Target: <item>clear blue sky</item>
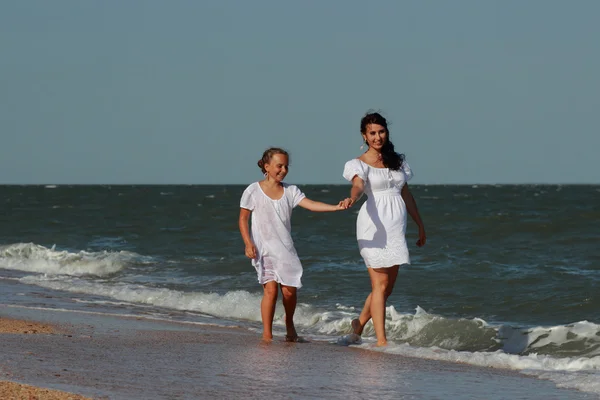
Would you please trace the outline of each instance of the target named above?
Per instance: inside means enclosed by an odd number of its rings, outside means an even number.
[[[391,138],[399,151],[404,152],[415,172],[413,183],[600,183],[598,164],[600,144],[600,0],[408,1],[307,0],[299,1],[262,0],[116,1],[17,0],[0,2],[0,183],[248,183],[262,178],[256,163],[266,146],[285,146],[293,155],[289,183],[342,183],[343,162],[360,154],[359,120],[368,108],[381,109],[391,122]]]

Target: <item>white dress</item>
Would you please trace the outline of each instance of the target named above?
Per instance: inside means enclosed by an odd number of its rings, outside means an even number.
[[[257,257],[251,261],[257,272],[259,284],[264,284],[270,281],[275,281],[283,285],[300,288],[303,270],[291,237],[291,220],[292,210],[306,197],[297,186],[283,183],[284,193],[280,199],[274,201],[264,193],[257,181],[248,186],[243,193],[240,202],[240,207],[252,211],[251,218],[251,237],[257,249]]]
[[[412,172],[406,161],[397,172],[386,168],[375,168],[358,159],[354,159],[346,162],[343,174],[344,178],[351,181],[356,175],[365,182],[364,192],[368,197],[362,206],[357,217],[356,233],[360,253],[367,267],[376,268],[391,267],[395,265],[410,264],[410,259],[405,237],[407,220],[406,206],[401,196],[401,190],[405,183],[412,178]]]

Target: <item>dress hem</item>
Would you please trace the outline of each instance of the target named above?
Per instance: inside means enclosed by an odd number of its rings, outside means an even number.
[[[410,261],[408,262],[396,263],[391,265],[381,266],[372,266],[365,264],[367,268],[378,269],[384,269],[391,268],[397,265],[400,266],[407,265],[411,265]]]
[[[279,284],[284,286],[293,287],[299,289],[302,287],[302,284],[297,285],[293,285],[287,284],[277,280],[278,279],[272,279],[261,282],[259,279],[258,282],[261,285],[263,285],[269,282],[275,282]]]

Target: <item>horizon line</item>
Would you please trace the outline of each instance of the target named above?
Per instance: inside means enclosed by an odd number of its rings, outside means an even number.
[[[242,186],[246,186],[252,183],[161,183],[4,183],[0,182],[0,186],[91,186]],[[515,183],[505,182],[503,183],[410,183],[410,186],[600,186],[600,182],[594,183],[583,182],[571,183],[541,182],[529,182]],[[298,186],[304,185],[319,186],[350,186],[349,183],[296,183],[290,183]]]

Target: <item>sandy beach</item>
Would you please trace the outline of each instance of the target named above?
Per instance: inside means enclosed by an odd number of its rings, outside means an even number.
[[[2,317],[0,320],[0,333],[8,334],[53,334],[61,331],[62,330],[49,324],[40,323],[35,321],[28,321]]]
[[[60,391],[47,389],[5,381],[0,381],[0,398],[6,400],[84,400],[90,399],[89,398],[74,394]]]
[[[67,312],[0,306],[2,333],[0,348],[0,379],[35,387],[2,383],[2,398],[29,399],[172,399],[229,398],[336,398],[469,399],[585,399],[595,398],[578,391],[559,389],[551,382],[520,375],[516,372],[396,356],[322,342],[286,343],[279,338],[270,344],[261,343],[257,334],[241,329],[112,316],[91,313]],[[64,393],[51,392],[47,389],[59,390]]]

